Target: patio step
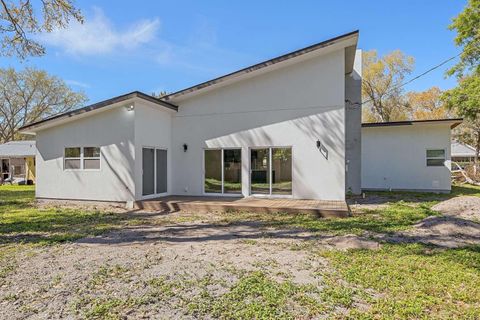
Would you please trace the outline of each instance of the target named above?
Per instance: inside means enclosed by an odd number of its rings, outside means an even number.
[[[150,211],[169,212],[167,213],[182,211],[203,213],[214,212],[221,213],[246,211],[260,213],[305,213],[314,214],[320,217],[346,217],[350,215],[349,207],[345,201],[300,200],[294,199],[269,199],[249,197],[245,198],[205,197],[169,196],[165,197],[139,201],[134,204],[136,208]]]

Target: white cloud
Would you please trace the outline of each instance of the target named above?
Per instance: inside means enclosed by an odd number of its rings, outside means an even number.
[[[77,87],[86,88],[90,88],[90,85],[86,83],[80,81],[74,80],[65,80],[65,81],[68,85]]]
[[[250,57],[239,52],[223,48],[218,43],[217,29],[204,17],[199,16],[189,36],[184,42],[178,41],[174,42],[170,42],[159,40],[156,43],[155,61],[162,67],[169,67],[186,69],[195,72],[204,74],[212,77],[233,70]]]
[[[85,20],[84,25],[77,22],[72,22],[67,29],[59,29],[52,32],[41,35],[40,40],[46,44],[62,48],[66,53],[77,55],[90,55],[107,54],[119,50],[126,50],[133,49],[154,39],[157,31],[160,26],[160,21],[158,18],[149,20],[142,20],[130,26],[125,30],[117,30],[105,15],[102,10],[98,8],[94,8],[94,13],[92,18]]]

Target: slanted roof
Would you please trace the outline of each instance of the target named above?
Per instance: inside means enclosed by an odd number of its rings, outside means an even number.
[[[451,144],[451,156],[454,157],[474,157],[475,155],[475,148],[469,145],[460,143],[460,142],[453,140]]]
[[[36,148],[35,141],[29,140],[25,140],[23,141],[11,141],[4,144],[0,144],[0,158],[24,157],[31,157],[36,155]]]
[[[454,128],[463,122],[463,118],[455,118],[451,119],[442,119],[420,120],[414,120],[400,121],[388,122],[366,123],[362,123],[362,127],[377,127],[400,126],[422,125],[429,124],[449,124],[452,129]]]
[[[356,30],[321,42],[256,64],[228,74],[187,88],[167,95],[161,98],[162,100],[176,102],[191,96],[200,92],[204,92],[208,89],[213,89],[228,84],[245,79],[259,73],[268,71],[307,58],[316,54],[321,54],[324,50],[338,46],[338,48],[346,48],[345,67],[345,73],[348,74],[352,72],[355,58],[355,52],[360,31]]]
[[[178,111],[178,107],[170,103],[138,91],[133,92],[129,93],[112,98],[78,109],[55,115],[39,121],[28,124],[20,128],[20,133],[34,133],[38,129],[48,124],[49,126],[55,122],[67,119],[74,117],[103,108],[110,106],[117,103],[124,102],[131,99],[137,98],[142,99],[166,108],[171,110]]]

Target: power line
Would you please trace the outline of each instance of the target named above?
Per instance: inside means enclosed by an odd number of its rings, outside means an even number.
[[[399,85],[395,87],[388,91],[385,95],[387,96],[391,94],[395,90],[399,89],[416,80],[437,69],[451,61],[461,55],[461,53],[459,53],[447,59],[438,64],[422,73]],[[361,103],[353,103],[349,102],[353,105],[358,105],[360,106],[367,103],[372,101],[374,99],[371,99],[364,101],[360,104]]]
[[[218,115],[229,115],[236,114],[255,113],[259,113],[273,111],[282,111],[303,110],[325,108],[331,108],[342,107],[340,106],[332,105],[330,106],[312,106],[296,108],[291,107],[283,108],[262,109],[256,110],[247,110],[227,112],[215,112],[204,114],[197,114],[175,115],[174,117],[178,118],[191,117],[198,117]],[[414,81],[435,70],[446,64],[452,60],[458,57],[461,53],[456,55],[449,58],[420,74],[397,86],[388,91],[385,95],[387,96],[391,94],[395,90],[401,88]],[[349,103],[353,106],[362,106],[362,105],[372,101],[374,99],[370,99],[361,103],[354,103],[347,99],[346,102]]]

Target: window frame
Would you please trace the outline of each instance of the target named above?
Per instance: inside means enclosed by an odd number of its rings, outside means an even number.
[[[100,171],[102,166],[101,155],[101,146],[90,145],[88,146],[64,146],[63,153],[63,170],[66,171]],[[99,160],[99,168],[97,169],[85,169],[84,165],[84,161],[87,159],[89,160],[92,159]],[[84,149],[87,148],[99,148],[99,156],[97,157],[85,157],[84,154]],[[69,148],[80,148],[80,157],[66,157],[66,149]],[[66,161],[68,160],[79,160],[80,162],[80,168],[76,169],[72,169],[66,168]]]
[[[87,146],[81,148],[82,164],[82,170],[85,171],[100,171],[101,169],[101,148],[98,146]],[[86,157],[85,154],[85,148],[98,148],[99,154],[97,157]],[[96,168],[85,169],[85,160],[97,160],[99,161],[99,165],[98,169]]]
[[[447,156],[447,152],[446,148],[426,148],[425,151],[425,163],[426,167],[444,167],[446,166]],[[442,157],[436,156],[438,157],[429,157],[428,155],[428,151],[438,151],[441,150],[443,151],[443,155]],[[443,161],[442,165],[430,165],[428,164],[428,160],[443,160]]]
[[[288,199],[294,197],[294,188],[293,183],[295,175],[293,170],[295,163],[294,155],[295,149],[293,145],[269,145],[265,146],[259,146],[249,147],[249,160],[248,164],[249,176],[249,195],[252,196],[262,198],[284,198]],[[269,190],[269,194],[264,194],[256,193],[252,192],[251,173],[252,175],[251,158],[251,153],[253,150],[264,149],[268,149],[269,159],[269,165],[270,171],[272,170],[273,160],[272,162],[273,149],[286,149],[291,149],[291,154],[292,172],[291,176],[292,184],[292,189],[290,194],[274,194],[272,191],[273,184],[273,180],[272,174],[270,174],[269,185],[270,183]]]
[[[63,167],[64,171],[81,171],[82,169],[82,147],[76,146],[65,146],[63,149]],[[66,149],[68,148],[79,148],[80,150],[80,156],[78,157],[67,157],[66,154]],[[80,168],[77,169],[67,168],[66,163],[67,160],[79,160],[80,162]]]
[[[240,172],[240,179],[241,189],[239,192],[231,193],[225,192],[224,187],[225,180],[224,178],[225,174],[224,159],[224,150],[240,150],[240,163],[242,163],[243,158],[243,152],[244,152],[242,147],[221,147],[207,148],[202,148],[202,174],[203,172],[202,179],[202,187],[203,195],[207,196],[230,197],[243,197],[243,181],[242,183],[243,175],[243,171]],[[205,151],[220,151],[221,156],[220,160],[221,166],[221,192],[217,193],[211,192],[206,192],[205,187],[205,176],[206,172],[205,167],[206,162],[205,155]]]
[[[25,165],[12,165],[13,171],[12,169],[13,173],[12,171],[12,176],[17,176],[15,177],[24,176],[25,174]],[[17,173],[15,172],[16,168],[20,168],[20,173]]]

